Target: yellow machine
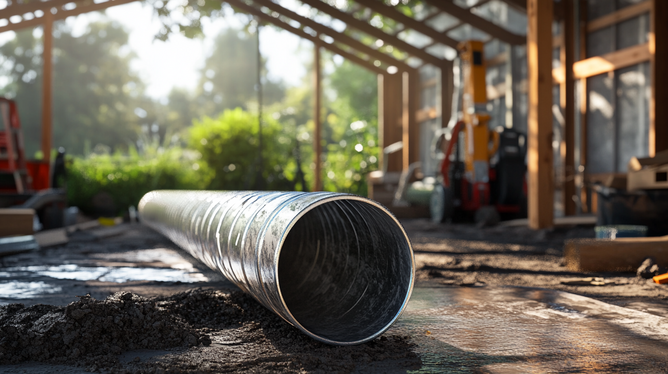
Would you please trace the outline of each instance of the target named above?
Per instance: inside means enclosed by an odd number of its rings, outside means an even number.
[[[431,195],[430,208],[433,221],[441,222],[453,216],[454,209],[475,214],[476,221],[485,222],[499,220],[499,213],[521,213],[526,190],[524,181],[525,167],[524,160],[525,154],[523,134],[511,129],[502,129],[498,131],[491,131],[488,126],[490,116],[487,112],[486,73],[484,58],[484,44],[479,41],[464,41],[458,46],[461,77],[461,85],[455,85],[456,91],[461,91],[461,111],[459,111],[459,94],[453,95],[453,118],[447,128],[438,135],[445,134],[448,141],[441,167],[442,182],[436,185]],[[499,150],[498,162],[492,167],[489,163]],[[463,139],[459,139],[462,132]]]
[[[489,130],[488,125],[490,117],[486,112],[487,101],[486,86],[486,69],[484,60],[483,43],[479,41],[467,41],[459,44],[460,58],[462,62],[463,86],[462,106],[463,112],[462,120],[465,126],[462,130],[465,135],[465,167],[467,179],[472,183],[481,182],[487,183],[489,179],[489,161],[496,152],[499,144],[499,133]]]

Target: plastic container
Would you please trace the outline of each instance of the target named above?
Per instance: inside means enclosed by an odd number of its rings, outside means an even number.
[[[595,226],[596,239],[613,239],[625,237],[643,237],[647,236],[648,227],[639,225],[611,225],[607,226]]]

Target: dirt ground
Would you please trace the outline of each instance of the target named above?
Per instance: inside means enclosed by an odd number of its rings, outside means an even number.
[[[103,267],[121,266],[160,269],[175,268],[166,260],[128,258],[127,254],[138,250],[159,249],[180,255],[205,282],[131,280],[124,282],[111,282],[102,278],[85,280],[49,279],[58,289],[40,297],[24,298],[20,304],[0,296],[0,324],[0,372],[111,372],[115,373],[210,372],[404,372],[421,368],[421,359],[414,351],[411,337],[388,333],[369,343],[352,347],[332,347],[310,339],[269,311],[160,235],[138,224],[124,224],[113,236],[95,235],[84,232],[74,233],[69,244],[40,251],[0,258],[0,272],[38,264],[58,266],[63,263]],[[480,229],[467,224],[434,224],[427,220],[402,220],[415,250],[417,277],[416,287],[444,286],[449,287],[522,286],[550,288],[587,296],[610,303],[668,317],[668,286],[655,284],[632,274],[603,273],[587,274],[569,272],[562,264],[563,243],[568,238],[593,237],[593,227],[575,227],[536,231],[521,227],[496,227]],[[45,279],[26,274],[33,282]]]

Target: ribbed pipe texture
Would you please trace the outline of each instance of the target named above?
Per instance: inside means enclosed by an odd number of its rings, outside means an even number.
[[[218,271],[259,302],[308,335],[322,342],[339,345],[359,344],[374,339],[390,327],[407,304],[413,287],[415,271],[413,253],[408,237],[399,222],[381,204],[355,195],[320,192],[316,193],[239,191],[152,191],[144,196],[138,206],[142,222],[160,232],[211,268]]]

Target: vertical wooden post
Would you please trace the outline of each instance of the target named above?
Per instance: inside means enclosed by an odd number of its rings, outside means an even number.
[[[452,107],[453,83],[453,62],[448,60],[444,60],[441,67],[440,81],[441,91],[440,99],[441,113],[441,125],[444,129],[447,127],[451,116]]]
[[[53,65],[52,60],[53,38],[53,15],[50,8],[44,11],[43,36],[43,53],[42,57],[43,63],[42,107],[42,129],[41,148],[43,155],[43,161],[50,162],[50,158],[52,145],[52,79]]]
[[[321,148],[321,71],[320,44],[315,42],[314,47],[314,140],[314,161],[315,165],[314,176],[314,184],[313,191],[322,191]]]
[[[383,117],[383,136],[381,144],[383,148],[395,143],[403,140],[403,107],[402,103],[403,97],[402,82],[403,78],[402,74],[398,73],[392,74],[387,73],[383,75],[382,99]],[[388,163],[387,164],[386,172],[401,172],[403,159],[402,152],[396,152],[387,156],[384,162]]]
[[[591,202],[589,198],[589,191],[587,185],[586,167],[587,163],[587,146],[588,142],[587,133],[587,117],[588,101],[587,78],[579,79],[579,88],[580,98],[579,103],[580,129],[580,141],[578,173],[581,179],[580,202],[581,211],[584,213],[591,213],[589,206]],[[579,39],[579,60],[584,60],[587,56],[587,3],[584,1],[579,1],[579,17],[578,21]]]
[[[650,60],[650,70],[651,92],[649,114],[650,123],[649,134],[649,150],[650,156],[654,156],[658,152],[668,149],[668,106],[665,104],[668,100],[668,71],[665,67],[668,62],[668,21],[668,3],[664,0],[652,0],[652,4],[650,14],[650,34],[649,38]]]
[[[386,129],[386,123],[389,119],[385,115],[385,110],[386,100],[384,87],[387,83],[385,79],[385,74],[377,74],[378,110],[378,139],[380,150],[378,160],[378,165],[380,166],[380,170],[387,170],[384,165],[388,161],[384,155],[383,149],[389,145],[387,135],[389,135]]]
[[[561,154],[563,169],[562,179],[564,183],[562,187],[562,199],[564,206],[564,213],[566,216],[575,214],[575,203],[573,199],[575,192],[574,170],[575,166],[574,154],[575,138],[575,130],[574,121],[575,117],[574,108],[575,101],[573,71],[572,67],[574,62],[574,13],[573,0],[561,0],[561,6],[563,7],[562,30],[562,41],[560,51],[561,68],[563,72],[564,79],[560,88],[560,103],[564,116],[564,127],[562,131],[563,137],[561,144]]]
[[[552,18],[553,10],[552,1],[546,2],[542,0],[527,0],[528,33],[527,38],[528,78],[529,88],[528,152],[528,204],[529,226],[534,229],[547,228],[553,226],[554,197],[552,141],[552,61]]]
[[[408,102],[409,110],[409,165],[420,160],[420,124],[418,121],[417,115],[419,110],[420,103],[419,99],[421,90],[419,73],[417,69],[415,69],[409,72],[409,86],[408,84],[409,92]]]
[[[409,141],[410,135],[410,105],[409,101],[410,93],[410,76],[409,72],[403,72],[402,75],[402,140],[403,144],[402,159],[402,170],[408,170],[410,163],[410,145]]]

